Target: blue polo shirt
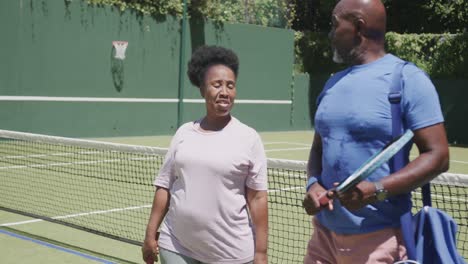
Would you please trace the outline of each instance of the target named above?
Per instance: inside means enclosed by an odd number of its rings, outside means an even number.
[[[353,66],[332,76],[327,82],[319,98],[318,108],[315,117],[315,131],[320,134],[322,141],[322,174],[317,177],[320,183],[326,188],[332,188],[334,182],[339,182],[346,178],[371,156],[385,146],[392,138],[392,123],[391,108],[388,98],[392,75],[396,65],[403,61],[388,53],[383,57],[368,64]],[[340,205],[339,201],[334,200],[334,211],[322,210],[317,216],[320,223],[329,229],[340,234],[354,234],[370,232],[389,227],[398,227],[400,223],[400,216],[411,208],[411,198],[409,194],[390,198],[385,201],[372,204],[358,210],[350,211]],[[420,69],[410,63],[403,68],[403,81],[401,107],[402,111],[403,127],[407,129],[415,130],[440,123],[444,121],[436,89],[426,74]],[[368,181],[376,181],[390,174],[390,167],[386,163],[369,177]],[[405,152],[406,159],[409,155],[409,148]]]

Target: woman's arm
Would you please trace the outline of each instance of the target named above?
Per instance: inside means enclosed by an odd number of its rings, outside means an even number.
[[[253,222],[255,233],[255,253],[254,264],[264,264],[268,263],[267,258],[268,236],[268,206],[267,191],[258,191],[247,187],[247,201],[251,218]]]
[[[170,196],[169,191],[165,188],[157,187],[154,197],[152,208],[149,220],[147,227],[146,232],[144,243],[142,249],[143,260],[147,263],[152,263],[156,260],[157,262],[157,256],[159,252],[157,233],[159,227],[167,212],[169,206]]]

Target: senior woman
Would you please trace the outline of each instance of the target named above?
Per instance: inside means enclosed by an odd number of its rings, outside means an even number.
[[[267,262],[268,211],[267,206],[267,176],[266,159],[261,138],[253,128],[247,126],[231,115],[231,111],[236,95],[236,86],[239,64],[237,55],[231,50],[216,46],[203,46],[194,51],[188,66],[188,76],[193,85],[199,88],[201,96],[205,99],[206,113],[201,119],[182,125],[174,135],[160,171],[154,182],[156,190],[143,248],[143,259],[148,263],[153,261],[159,253],[162,263],[178,264],[227,263],[237,264],[246,263],[262,264]],[[161,231],[158,239],[157,230]]]

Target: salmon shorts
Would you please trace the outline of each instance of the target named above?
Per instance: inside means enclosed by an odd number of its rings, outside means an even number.
[[[314,231],[308,245],[306,255],[304,259],[304,264],[390,264],[407,259],[406,250],[403,240],[400,228],[388,228],[368,233],[347,235],[337,234],[322,226],[314,217],[313,221]]]

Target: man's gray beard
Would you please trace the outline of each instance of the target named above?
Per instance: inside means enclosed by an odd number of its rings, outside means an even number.
[[[336,63],[342,64],[344,63],[348,64],[352,64],[354,60],[353,58],[358,58],[360,49],[357,47],[355,47],[349,51],[350,52],[344,55],[346,56],[344,60],[344,57],[338,53],[336,49],[333,49],[333,61]]]
[[[333,61],[336,63],[340,63],[338,64],[344,63],[344,60],[343,59],[337,51],[336,49],[333,49]]]

